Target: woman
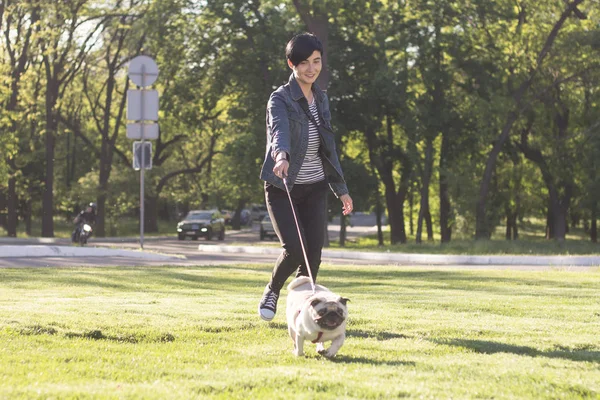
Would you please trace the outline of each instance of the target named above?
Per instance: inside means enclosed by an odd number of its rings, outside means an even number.
[[[296,276],[309,276],[294,218],[283,180],[286,178],[302,234],[311,275],[315,281],[320,266],[327,214],[326,205],[328,186],[341,201],[344,216],[352,212],[353,204],[345,182],[335,147],[335,140],[331,127],[331,117],[327,95],[315,84],[322,67],[323,46],[317,37],[308,33],[297,35],[288,42],[286,49],[287,62],[293,72],[288,82],[271,94],[267,107],[266,119],[267,137],[266,155],[261,172],[261,179],[265,181],[265,197],[268,211],[277,234],[284,250],[277,260],[270,280],[265,289],[259,305],[259,316],[268,322],[274,318],[280,291],[288,277],[297,270]]]

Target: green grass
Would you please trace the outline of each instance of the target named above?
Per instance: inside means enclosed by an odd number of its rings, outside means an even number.
[[[563,242],[541,239],[528,239],[509,241],[499,239],[485,240],[471,240],[459,239],[453,240],[449,243],[443,244],[438,241],[429,242],[425,241],[417,245],[413,239],[405,244],[390,245],[389,233],[386,233],[385,246],[378,246],[377,236],[373,235],[362,237],[354,241],[347,241],[343,249],[350,250],[407,253],[442,254],[489,255],[513,255],[517,254],[526,255],[600,255],[600,244],[588,241],[572,239]],[[341,249],[338,242],[331,241],[331,249]]]
[[[509,398],[558,399],[600,398],[600,269],[577,273],[561,270],[540,272],[409,268],[390,266],[323,266],[318,280],[351,300],[347,341],[333,361],[317,356],[313,343],[305,346],[307,357],[294,358],[284,318],[285,290],[280,301],[280,311],[272,324],[260,321],[256,314],[257,301],[270,274],[270,266],[229,266],[197,267],[0,269],[0,398],[20,399],[123,398],[168,399],[215,398],[383,399],[394,398]]]
[[[600,244],[591,242],[587,233],[581,228],[571,228],[564,242],[545,239],[544,222],[540,220],[530,219],[520,225],[519,239],[510,241],[505,239],[503,227],[498,227],[490,240],[476,240],[455,234],[450,243],[441,243],[439,234],[435,233],[432,241],[427,241],[426,233],[422,235],[423,242],[417,245],[415,236],[407,233],[407,243],[391,245],[389,227],[384,227],[384,246],[379,246],[376,234],[365,236],[345,243],[344,249],[349,250],[412,253],[439,254],[498,255],[600,255]],[[331,248],[340,249],[339,242],[331,241]]]

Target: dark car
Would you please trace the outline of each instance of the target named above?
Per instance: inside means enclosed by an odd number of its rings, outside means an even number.
[[[260,240],[265,240],[266,237],[272,238],[276,238],[277,236],[275,230],[274,230],[272,222],[269,215],[267,213],[260,222]]]
[[[178,240],[184,240],[187,236],[197,241],[198,237],[204,237],[208,240],[210,240],[216,235],[220,241],[225,239],[225,222],[219,210],[193,210],[188,213],[182,221],[177,224]]]
[[[254,204],[255,205],[251,205],[250,212],[251,216],[250,217],[251,221],[261,221],[268,213],[266,206],[262,205]]]

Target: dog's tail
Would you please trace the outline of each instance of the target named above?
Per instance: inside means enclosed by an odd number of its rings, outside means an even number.
[[[311,282],[311,278],[307,276],[300,276],[302,277],[295,278],[287,287],[288,290],[291,290],[301,285],[306,284],[310,284]]]

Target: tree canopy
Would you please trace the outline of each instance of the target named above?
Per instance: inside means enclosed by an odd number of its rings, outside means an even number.
[[[340,154],[356,204],[364,211],[374,211],[381,198],[389,220],[392,244],[433,239],[437,234],[444,243],[457,236],[487,238],[504,223],[508,239],[518,239],[518,226],[528,216],[546,220],[546,237],[564,241],[570,225],[585,221],[595,242],[599,192],[600,112],[600,4],[597,0],[439,1],[425,0],[387,1],[295,0],[291,1],[93,0],[5,0],[0,6],[0,122],[2,154],[0,161],[0,222],[11,237],[24,222],[28,233],[33,219],[42,225],[42,236],[54,236],[54,218],[70,218],[85,202],[97,201],[99,209],[98,236],[111,233],[120,217],[137,214],[139,177],[132,169],[132,142],[126,138],[126,92],[135,85],[127,79],[128,61],[141,53],[155,58],[161,72],[154,86],[160,93],[159,139],[154,142],[153,169],[146,173],[146,231],[157,231],[159,219],[173,219],[190,208],[214,207],[238,210],[264,201],[259,173],[265,154],[265,107],[270,93],[290,77],[285,59],[285,44],[296,32],[313,31],[324,41],[326,67],[319,80],[329,95]]]

